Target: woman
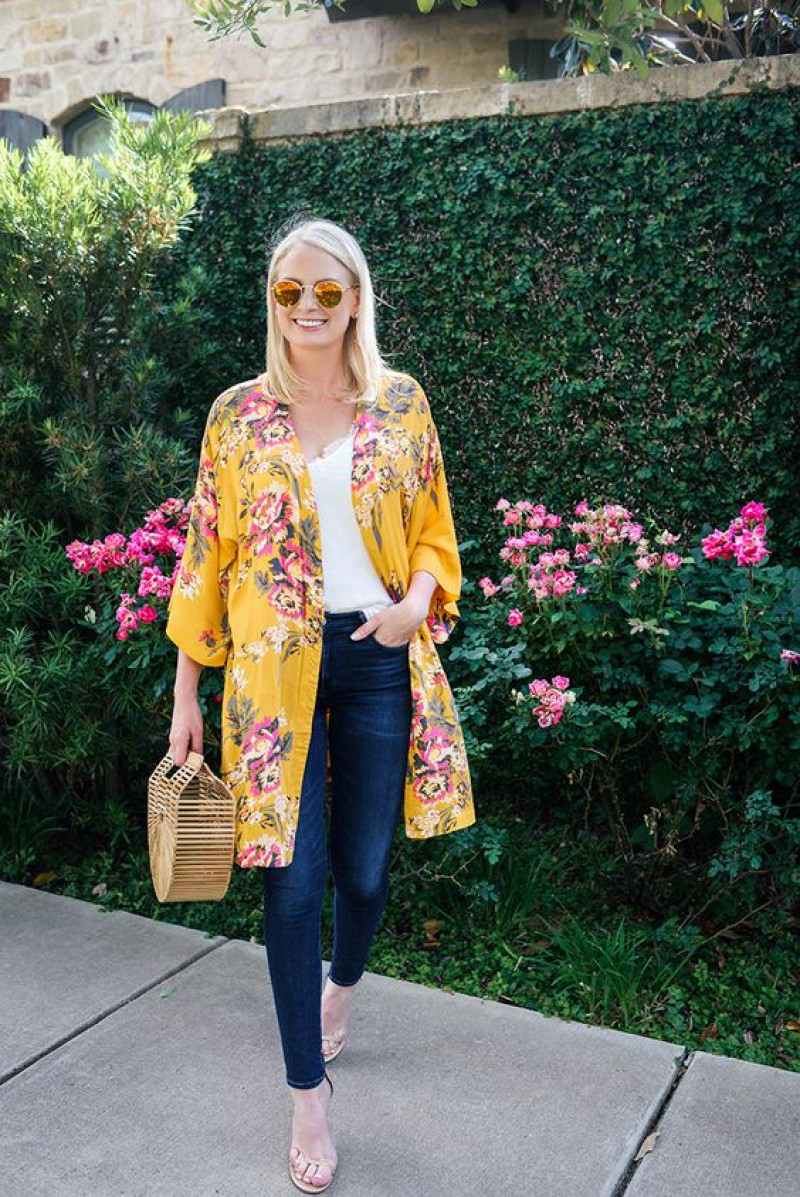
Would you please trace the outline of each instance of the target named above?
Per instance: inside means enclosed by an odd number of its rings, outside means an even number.
[[[333,1086],[325,1067],[342,1049],[354,997],[387,897],[390,853],[401,806],[407,837],[424,838],[466,827],[475,821],[469,772],[458,715],[434,645],[447,639],[457,619],[461,572],[439,441],[425,394],[414,378],[388,369],[377,348],[372,284],[365,257],[354,237],[332,222],[313,220],[293,227],[274,248],[268,274],[267,370],[262,377],[230,387],[214,401],[207,421],[186,545],[170,601],[167,635],[179,648],[170,752],[180,765],[190,748],[202,753],[202,722],[196,684],[202,665],[225,666],[221,774],[237,798],[235,863],[262,869],[266,952],[294,1115],[289,1170],[296,1187],[318,1193],[329,1186],[338,1162],[327,1119]],[[334,939],[330,966],[321,998],[321,913],[327,878],[324,798],[330,757],[330,858],[334,887]]]

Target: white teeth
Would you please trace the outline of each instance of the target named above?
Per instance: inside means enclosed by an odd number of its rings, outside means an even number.
[[[299,320],[299,319],[294,322],[303,327],[320,327],[325,324],[325,320]]]

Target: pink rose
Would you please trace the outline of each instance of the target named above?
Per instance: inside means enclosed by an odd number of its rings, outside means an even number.
[[[734,538],[733,545],[737,563],[741,565],[755,565],[770,554],[762,539],[746,532]]]
[[[716,557],[733,557],[733,543],[727,532],[721,532],[719,528],[715,528],[711,535],[706,537],[700,542],[703,549],[703,555],[712,560]]]
[[[518,626],[522,623],[523,619],[522,613],[517,609],[512,609],[509,613],[507,621],[510,626],[514,627]]]
[[[766,519],[767,510],[762,503],[751,501],[741,508],[740,514],[743,519],[748,520],[754,520],[762,522]]]

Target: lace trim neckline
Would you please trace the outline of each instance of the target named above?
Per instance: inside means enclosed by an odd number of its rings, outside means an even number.
[[[330,457],[342,446],[354,436],[355,428],[353,428],[348,433],[334,441],[324,448],[323,452],[308,460],[307,465],[312,465],[318,462],[325,461]]]

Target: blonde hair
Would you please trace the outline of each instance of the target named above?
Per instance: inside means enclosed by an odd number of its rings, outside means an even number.
[[[277,397],[287,403],[292,403],[302,381],[290,365],[287,343],[272,310],[272,287],[284,258],[292,249],[301,244],[315,247],[333,256],[348,272],[353,283],[360,287],[358,311],[345,332],[343,347],[346,389],[340,397],[346,402],[374,402],[379,393],[382,373],[397,374],[384,360],[378,348],[375,319],[375,297],[366,257],[356,239],[342,227],[328,220],[301,218],[299,223],[295,220],[289,230],[282,235],[272,250],[267,277],[267,335],[266,368],[263,378]]]

